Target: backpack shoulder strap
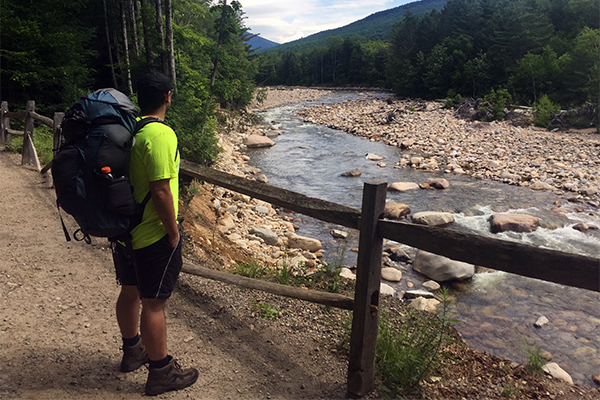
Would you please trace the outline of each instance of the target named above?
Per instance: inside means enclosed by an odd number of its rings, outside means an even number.
[[[137,121],[133,134],[134,136],[145,126],[150,123],[156,122],[161,123],[166,125],[161,119],[154,117],[146,117]]]

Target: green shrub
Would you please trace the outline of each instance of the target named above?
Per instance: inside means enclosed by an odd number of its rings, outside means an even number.
[[[534,114],[534,118],[533,123],[537,126],[546,128],[550,128],[552,118],[555,116],[559,109],[558,105],[551,102],[547,95],[543,95],[533,106]]]
[[[527,349],[528,358],[527,362],[525,366],[526,371],[533,374],[543,374],[543,368],[546,364],[546,360],[542,357],[541,352],[541,348],[538,346],[534,346]]]
[[[510,107],[512,100],[512,98],[508,90],[502,88],[497,90],[492,89],[490,93],[484,97],[484,98],[479,111],[486,111],[486,114],[489,114],[489,119],[494,120],[504,120],[505,115],[504,110]],[[482,110],[483,107],[486,110]]]
[[[266,275],[266,271],[255,259],[247,263],[241,263],[239,262],[235,264],[234,269],[234,274],[236,274],[244,276],[255,279]]]
[[[386,393],[396,395],[401,392],[410,391],[416,388],[420,380],[428,374],[439,361],[439,357],[443,344],[451,340],[448,334],[448,327],[454,320],[449,318],[450,312],[447,291],[443,288],[440,297],[441,307],[437,315],[429,312],[420,312],[408,307],[400,325],[396,322],[392,323],[389,316],[385,312],[381,312],[376,352],[376,364],[378,374],[382,381],[381,390]]]

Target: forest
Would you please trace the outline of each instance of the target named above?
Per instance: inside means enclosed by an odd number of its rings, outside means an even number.
[[[349,37],[329,36],[325,45],[302,51],[265,52],[260,54],[257,82],[267,85],[281,84],[292,85],[375,86],[392,89],[400,97],[435,99],[463,97],[481,98],[488,97],[504,97],[514,104],[531,106],[542,102],[552,107],[578,107],[590,102],[594,105],[600,103],[600,3],[596,0],[451,0],[439,11],[433,10],[420,17],[407,10],[404,15],[393,27],[387,41],[367,41],[358,36]]]
[[[214,134],[220,114],[219,110],[233,110],[246,106],[251,101],[255,88],[254,79],[258,65],[246,42],[249,36],[243,22],[243,11],[240,2],[222,0],[215,4],[208,0],[73,0],[24,2],[20,0],[4,0],[2,4],[1,25],[0,71],[2,101],[8,101],[11,111],[23,109],[27,100],[35,100],[38,112],[49,117],[56,111],[65,111],[82,95],[103,87],[115,87],[135,100],[135,84],[138,76],[151,67],[163,72],[175,82],[176,89],[171,110],[167,115],[167,121],[178,134],[183,156],[189,160],[208,164],[221,152]]]

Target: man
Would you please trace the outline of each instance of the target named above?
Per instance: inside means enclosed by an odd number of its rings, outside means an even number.
[[[152,117],[159,120],[143,126],[135,136],[136,140],[130,155],[130,178],[136,202],[142,203],[150,192],[150,198],[144,208],[142,222],[132,230],[130,252],[121,243],[114,246],[113,256],[118,282],[122,285],[116,308],[117,321],[123,338],[123,358],[121,364],[121,372],[134,371],[149,361],[149,373],[145,389],[146,395],[157,395],[166,391],[179,390],[194,384],[198,377],[198,370],[191,368],[183,370],[167,352],[165,310],[166,301],[170,296],[182,267],[181,242],[177,223],[179,158],[176,136],[172,129],[162,122],[171,104],[172,84],[168,77],[156,71],[149,71],[139,78],[137,85],[138,101],[141,111],[141,119]],[[138,333],[139,322],[141,337]],[[141,302],[141,320],[139,315]]]

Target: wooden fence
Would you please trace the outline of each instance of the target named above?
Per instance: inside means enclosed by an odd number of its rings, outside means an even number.
[[[223,187],[320,220],[359,230],[359,250],[357,264],[357,279],[354,299],[342,295],[302,289],[262,281],[213,270],[186,263],[183,272],[207,278],[353,311],[353,316],[347,382],[348,394],[353,397],[361,397],[369,393],[374,387],[374,362],[379,316],[379,304],[383,240],[386,238],[460,261],[556,283],[600,292],[600,259],[539,248],[527,245],[458,232],[449,229],[382,220],[386,199],[387,181],[377,180],[365,183],[361,210],[326,201],[225,173],[182,160],[180,172],[188,176]],[[61,141],[59,125],[63,115],[56,113],[54,121],[35,114],[33,102],[29,102],[27,111],[20,113],[8,113],[6,104],[2,102],[2,141],[10,140],[10,135],[21,134],[10,129],[8,118],[26,118],[24,135],[31,142],[33,120],[39,120],[55,128],[55,149]],[[45,171],[49,165],[38,170]]]
[[[34,121],[44,124],[54,130],[54,148],[58,148],[60,137],[59,127],[65,113],[55,113],[53,119],[40,115],[35,112],[35,101],[29,101],[27,102],[25,111],[15,112],[9,112],[7,101],[2,101],[0,111],[0,144],[11,144],[13,136],[23,137],[22,165],[29,163],[34,165],[39,172],[46,172],[48,168],[42,169],[33,141],[34,129]],[[19,131],[11,129],[10,124],[11,119],[24,119],[24,131]]]

